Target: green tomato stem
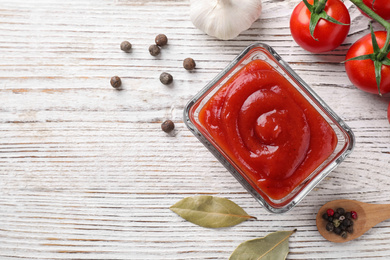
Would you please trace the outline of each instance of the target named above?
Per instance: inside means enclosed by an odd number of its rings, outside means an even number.
[[[381,48],[377,56],[377,60],[381,61],[386,58],[386,57],[390,50],[389,48],[390,44],[390,23],[377,14],[374,11],[364,4],[362,0],[349,0],[366,14],[383,26],[386,30],[387,34],[385,45]]]
[[[315,6],[314,13],[318,13],[317,14],[321,13],[324,9],[327,2],[327,0],[319,0],[318,4]]]

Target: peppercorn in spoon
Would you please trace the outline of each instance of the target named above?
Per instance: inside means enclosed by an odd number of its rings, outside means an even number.
[[[332,242],[341,243],[349,241],[359,237],[362,235],[374,226],[385,220],[390,218],[390,204],[371,204],[353,200],[341,199],[343,200],[337,200],[331,201],[322,206],[317,214],[316,222],[319,233],[326,239]],[[345,229],[340,232],[340,228]],[[343,225],[343,222],[348,224]],[[348,221],[344,220],[348,218]]]

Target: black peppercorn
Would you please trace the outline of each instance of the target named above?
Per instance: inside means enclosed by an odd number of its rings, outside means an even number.
[[[336,212],[337,212],[341,215],[345,214],[345,212],[344,208],[337,208]]]
[[[328,221],[328,214],[326,213],[325,212],[322,216],[323,219]]]
[[[160,78],[160,82],[165,85],[168,85],[172,83],[173,79],[172,75],[168,73],[164,72],[162,74],[161,72]]]
[[[183,63],[183,67],[187,70],[193,70],[196,66],[196,65],[195,61],[191,58],[188,58],[184,59]]]
[[[345,231],[347,228],[347,226],[342,224],[339,226],[342,231]]]
[[[332,216],[328,216],[328,221],[331,222],[333,221],[333,217]]]
[[[338,219],[340,216],[341,215],[337,212],[335,212],[333,216],[333,217]]]
[[[161,128],[164,132],[168,133],[174,130],[175,126],[173,122],[174,121],[168,120],[164,121],[161,125]]]
[[[149,50],[149,52],[152,56],[156,56],[160,54],[160,48],[156,45],[150,45]]]
[[[348,233],[352,234],[354,229],[353,230],[353,226],[348,226],[346,230]]]
[[[352,219],[352,215],[351,212],[346,212],[345,215],[346,219]]]
[[[346,239],[348,235],[346,231],[342,231],[340,235],[341,237],[345,239],[345,237]]]
[[[343,224],[347,226],[347,227],[353,225],[353,221],[349,219],[347,219],[347,218],[343,220]]]
[[[132,46],[132,44],[128,41],[123,41],[120,45],[121,50],[125,52],[129,52],[131,50]]]
[[[165,46],[167,44],[168,40],[167,36],[164,34],[160,34],[156,36],[155,41],[156,45],[161,46]]]
[[[115,76],[111,78],[110,83],[113,88],[118,89],[120,88],[122,83],[120,77],[116,76]]]
[[[326,229],[328,231],[333,231],[335,227],[333,223],[329,222],[328,224],[327,222]]]
[[[335,227],[333,231],[335,232],[333,233],[337,233],[335,234],[340,235],[342,231],[340,227]]]

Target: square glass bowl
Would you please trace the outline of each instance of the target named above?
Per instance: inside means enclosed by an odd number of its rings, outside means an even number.
[[[259,203],[269,211],[273,213],[283,213],[289,211],[306,196],[309,192],[351,153],[354,146],[354,136],[352,130],[325,103],[290,67],[271,47],[265,44],[256,43],[249,46],[243,51],[219,74],[188,102],[184,110],[184,121],[189,129]],[[278,116],[272,117],[277,113],[281,114],[285,112],[275,112],[272,107],[273,101],[263,101],[259,96],[255,97],[254,110],[266,115],[260,115],[257,120],[252,120],[247,132],[247,124],[236,126],[246,121],[243,115],[238,119],[230,119],[235,112],[222,113],[218,112],[219,117],[225,117],[217,127],[212,123],[215,118],[208,121],[204,119],[209,112],[202,112],[210,102],[218,103],[222,106],[229,105],[232,99],[217,97],[229,85],[245,81],[243,70],[252,71],[246,67],[254,63],[261,63],[267,71],[271,70],[274,76],[263,76],[269,72],[260,72],[260,78],[247,88],[253,88],[263,84],[268,86],[268,94],[260,94],[260,96],[272,96],[280,90],[271,86],[281,84],[287,85],[293,94],[286,97],[286,101],[275,101],[276,106],[280,106],[293,100],[293,105],[300,100],[309,107],[296,110],[288,111],[287,122],[281,121],[282,128],[286,129],[288,137],[277,146],[273,146],[279,137]],[[296,111],[314,111],[312,118],[318,118],[332,133],[333,139],[326,136],[309,137],[309,142],[301,142],[306,136],[312,126],[307,123],[314,119],[301,120]],[[302,164],[307,164],[306,159],[314,154],[313,150],[321,151],[324,147],[332,147],[325,156],[313,163],[303,175],[297,174]],[[261,144],[261,147],[266,147],[266,152],[259,151],[256,147],[254,151],[243,152],[239,149],[251,147],[253,140],[258,140],[261,135],[259,143],[265,140],[272,143]],[[246,154],[251,161],[253,156],[260,160],[256,169],[245,162]],[[285,172],[281,173],[282,165],[292,165],[288,171],[288,178]],[[239,103],[238,108],[247,111],[250,105]],[[295,150],[310,152],[302,156],[290,151]],[[286,147],[289,142],[295,142],[300,147]],[[294,182],[288,179],[295,174],[299,177]],[[292,185],[284,188],[280,184],[296,182]],[[270,125],[266,128],[262,126],[269,124],[264,118],[269,118]],[[220,127],[229,132],[218,133]],[[252,140],[250,144],[246,144],[246,139]],[[253,173],[257,171],[261,172],[260,176]],[[261,108],[262,104],[267,104],[265,108]],[[241,136],[234,136],[237,132]],[[311,146],[304,147],[304,143]],[[279,158],[273,162],[272,158]],[[285,190],[278,195],[279,191]]]

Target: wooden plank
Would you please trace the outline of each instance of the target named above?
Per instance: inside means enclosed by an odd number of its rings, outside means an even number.
[[[95,0],[62,1],[50,0],[23,1],[0,0],[0,259],[227,259],[239,243],[279,230],[299,229],[290,239],[290,253],[287,259],[386,259],[390,253],[387,243],[390,238],[390,223],[383,222],[358,240],[342,245],[330,244],[320,236],[315,227],[315,214],[322,204],[332,199],[349,198],[375,203],[386,203],[390,193],[388,166],[390,162],[389,127],[385,112],[390,99],[376,97],[359,91],[350,84],[341,63],[350,44],[368,32],[368,21],[347,1],[353,22],[350,35],[341,47],[329,53],[314,55],[303,50],[295,44],[291,37],[288,24],[291,12],[298,1],[263,1],[263,15],[250,29],[232,41],[220,41],[206,35],[194,27],[189,19],[189,1],[181,0],[134,1],[130,0]],[[254,200],[184,126],[181,113],[187,101],[213,78],[246,46],[257,41],[271,45],[354,130],[357,141],[353,154],[324,180],[291,212],[281,215],[272,214],[261,208]],[[209,194],[232,199],[250,214],[258,217],[259,221],[248,221],[234,227],[214,230],[198,227],[185,221],[169,210],[170,206],[180,199],[198,194]],[[158,33],[168,34],[169,42],[157,59],[149,55],[148,48]],[[160,130],[160,123],[167,118],[174,120],[176,127],[175,135],[168,135]],[[169,87],[160,84],[158,77],[163,70],[172,73],[175,83]],[[185,57],[194,57],[198,68],[193,72],[184,71],[181,63]],[[119,75],[124,83],[123,91],[115,91],[109,84],[110,76]],[[134,46],[131,53],[120,52],[119,45],[122,40],[130,40]]]

